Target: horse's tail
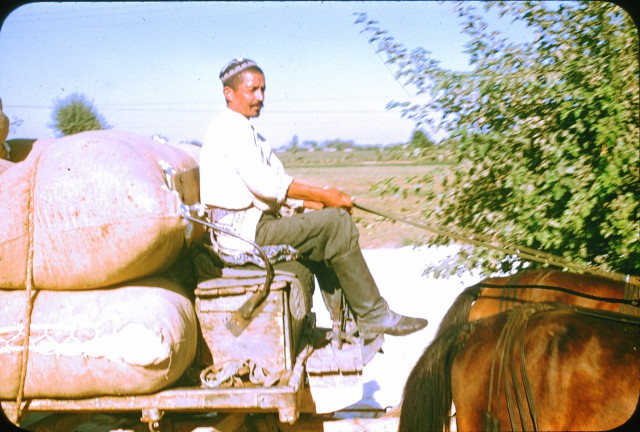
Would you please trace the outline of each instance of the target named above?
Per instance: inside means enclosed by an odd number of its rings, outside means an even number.
[[[455,327],[468,321],[468,318],[473,302],[477,300],[482,290],[482,287],[475,285],[467,288],[459,294],[441,321],[437,334],[450,327]]]
[[[405,385],[399,423],[399,432],[450,431],[450,415],[452,403],[451,368],[454,358],[466,339],[465,335],[474,324],[465,323],[461,325],[441,328],[432,343],[427,347],[410,374]]]

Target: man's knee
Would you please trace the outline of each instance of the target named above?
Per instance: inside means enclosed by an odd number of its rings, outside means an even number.
[[[345,250],[349,250],[358,245],[359,234],[358,230],[349,213],[345,210],[341,208],[328,208],[321,211],[326,214],[324,215],[329,232],[333,239],[339,241],[341,243],[340,249]]]

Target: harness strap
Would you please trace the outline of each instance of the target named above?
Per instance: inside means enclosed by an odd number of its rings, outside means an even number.
[[[530,383],[526,369],[525,343],[526,330],[528,319],[523,324],[519,338],[520,370],[527,402],[529,408],[530,416],[533,426],[533,430],[537,431],[538,429],[537,414]],[[523,410],[520,408],[521,414]]]
[[[516,273],[508,279],[508,286],[513,288],[511,289],[503,290],[501,293],[499,305],[499,311],[504,312],[510,309],[515,305],[518,304],[517,300],[518,294],[519,282],[521,275],[520,273]]]
[[[510,309],[507,313],[507,320],[499,336],[493,358],[490,379],[487,417],[495,429],[500,427],[495,418],[491,413],[493,396],[497,401],[500,390],[500,383],[504,382],[506,404],[512,430],[519,430],[515,410],[516,410],[523,430],[529,430],[529,420],[534,431],[538,429],[537,417],[534,400],[526,369],[526,360],[524,352],[524,346],[527,323],[531,316],[539,312],[552,309],[553,305],[546,303],[529,303],[520,308]],[[518,375],[514,367],[516,350],[520,358],[520,375],[522,382],[522,388],[518,384]],[[495,375],[495,368],[499,358],[497,381]],[[516,408],[513,402],[514,397],[518,408]]]
[[[625,293],[623,298],[602,297],[580,292],[566,288],[554,286],[525,284],[519,285],[499,285],[480,282],[474,286],[482,288],[494,288],[506,290],[517,290],[521,288],[534,289],[543,289],[563,292],[577,296],[587,298],[592,300],[601,301],[612,303],[617,303],[622,305],[626,305],[632,308],[640,309],[640,287],[630,288],[632,290],[629,294]]]
[[[493,398],[498,399],[500,388],[500,383],[504,382],[507,409],[512,430],[519,430],[513,404],[513,397],[515,397],[522,430],[529,430],[529,426],[526,420],[526,410],[528,409],[533,431],[538,430],[537,413],[529,379],[526,369],[525,346],[526,329],[529,319],[534,315],[541,312],[552,310],[562,310],[606,320],[640,326],[640,319],[636,316],[615,312],[592,309],[560,303],[526,303],[521,306],[508,311],[506,321],[498,338],[492,362],[489,387],[488,408],[485,418],[485,427],[494,430],[500,430],[499,422],[491,413]],[[517,375],[513,368],[515,363],[515,345],[517,341],[520,361],[520,375],[522,382],[522,387],[518,387]],[[506,370],[510,371],[512,389],[510,390],[509,381]],[[497,364],[499,360],[497,381],[495,376],[496,362]],[[523,401],[522,390],[525,394],[526,406]]]
[[[628,303],[624,303],[620,308],[621,313],[633,315],[640,316],[640,285],[636,285],[629,282],[629,277],[625,281],[624,295],[624,299],[631,301]]]

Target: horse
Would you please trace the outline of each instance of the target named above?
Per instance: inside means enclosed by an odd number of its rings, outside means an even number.
[[[464,290],[455,300],[441,322],[440,329],[468,321],[472,321],[504,311],[524,302],[560,302],[594,309],[615,311],[640,317],[640,286],[630,283],[592,275],[573,273],[549,269],[538,269],[517,273],[512,276],[488,278]]]
[[[630,421],[637,422],[640,387],[640,318],[608,311],[601,311],[556,303],[528,303],[485,318],[444,328],[427,348],[409,375],[404,391],[398,432],[449,431],[451,402],[455,403],[457,430],[608,430]]]

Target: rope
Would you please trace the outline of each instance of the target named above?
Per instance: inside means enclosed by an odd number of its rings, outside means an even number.
[[[33,199],[35,191],[35,181],[39,158],[34,165],[34,172],[30,179],[29,198],[29,208],[27,209],[28,219],[28,236],[29,240],[27,253],[26,272],[26,302],[23,320],[24,336],[22,348],[22,357],[19,386],[16,401],[16,423],[19,423],[22,415],[22,404],[26,382],[27,369],[29,357],[29,347],[31,331],[31,323],[35,297],[33,282],[34,241],[34,218]]]
[[[433,225],[425,224],[421,224],[376,210],[354,203],[354,207],[369,213],[377,215],[391,220],[400,222],[463,242],[472,244],[476,246],[488,248],[510,255],[515,255],[525,259],[572,270],[582,273],[587,273],[602,276],[611,279],[622,281],[628,280],[628,275],[617,272],[607,271],[592,267],[571,262],[563,257],[510,243],[502,243],[479,234],[463,230],[459,232],[455,232]]]
[[[282,373],[271,373],[265,368],[259,365],[254,360],[248,359],[242,362],[231,363],[219,368],[213,365],[209,366],[201,371],[200,376],[200,380],[203,387],[216,388],[245,387],[242,377],[247,377],[250,382],[256,385],[262,385],[266,387],[271,387],[281,380]]]
[[[22,357],[20,378],[18,392],[16,400],[16,422],[19,423],[22,413],[22,403],[26,381],[27,368],[29,356],[29,348],[31,320],[35,296],[38,293],[33,293],[31,281],[29,279],[27,283],[26,296],[27,296],[24,316],[23,320],[24,324],[24,336],[22,350]],[[32,273],[29,270],[28,273]]]

